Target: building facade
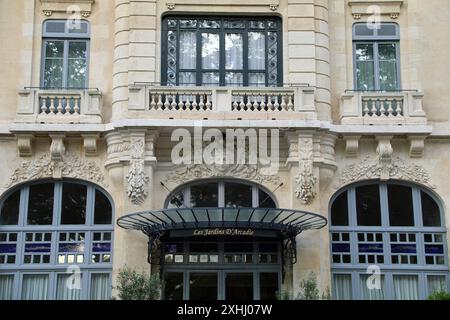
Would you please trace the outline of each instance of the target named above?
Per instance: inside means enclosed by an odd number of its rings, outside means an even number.
[[[0,0],[1,77],[0,152],[0,299],[108,299],[118,294],[113,290],[119,270],[127,266],[143,272],[159,272],[164,281],[163,299],[274,299],[282,292],[297,295],[301,281],[314,272],[321,292],[331,291],[332,299],[426,299],[431,292],[449,290],[448,231],[450,224],[450,113],[445,109],[450,98],[450,37],[450,2],[445,0],[221,0]],[[228,145],[226,154],[211,145]],[[214,161],[201,156],[210,152]]]

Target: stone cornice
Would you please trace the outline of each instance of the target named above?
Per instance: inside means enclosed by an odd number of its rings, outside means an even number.
[[[53,15],[53,13],[65,13],[69,15],[75,14],[79,14],[81,17],[86,18],[90,16],[92,12],[92,7],[96,0],[40,0],[41,4],[41,9],[44,15],[49,17]]]
[[[351,8],[351,12],[355,20],[359,20],[364,16],[370,16],[375,14],[379,14],[382,16],[388,16],[392,19],[396,19],[400,16],[401,8],[404,2],[403,0],[378,0],[374,1],[362,0],[353,0],[348,2],[348,4]],[[374,7],[377,7],[376,12]]]

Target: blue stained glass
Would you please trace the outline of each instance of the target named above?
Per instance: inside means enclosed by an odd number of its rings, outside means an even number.
[[[444,254],[444,249],[443,245],[425,245],[425,253],[428,254]]]
[[[16,253],[16,244],[0,244],[0,253],[4,254],[7,253]]]
[[[39,244],[26,244],[25,248],[25,252],[28,253],[46,253],[51,251],[51,243],[43,243]]]
[[[350,244],[346,243],[336,243],[332,244],[332,249],[333,253],[346,252],[350,252]]]
[[[70,252],[84,252],[84,244],[80,243],[67,243],[65,244],[60,244],[59,247],[59,252],[63,253]]]
[[[93,252],[110,252],[111,250],[111,243],[95,243],[92,248],[93,250]]]
[[[415,254],[416,252],[416,245],[414,244],[392,244],[391,247],[391,252],[394,253],[408,253]]]
[[[383,253],[383,244],[381,243],[372,243],[370,244],[359,244],[358,247],[360,253]]]

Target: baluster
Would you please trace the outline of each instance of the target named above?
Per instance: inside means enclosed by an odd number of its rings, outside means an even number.
[[[388,104],[389,106],[389,101],[387,98],[383,101],[380,100],[380,116],[383,117],[385,116],[386,111],[385,104]]]
[[[244,102],[245,96],[240,96],[239,99],[240,97],[239,111],[244,111],[245,109],[245,104]]]
[[[184,98],[183,96],[179,94],[178,97],[179,102],[178,103],[178,110],[184,110],[184,104],[185,106],[183,99],[184,101],[183,97]]]
[[[274,110],[279,111],[280,109],[279,110],[280,106],[279,101],[279,97],[280,96],[276,95],[273,97],[275,98],[274,109]]]
[[[253,101],[252,108],[253,106],[253,111],[258,111],[259,109],[259,105],[258,98],[260,98],[256,95],[252,95],[253,97]]]
[[[204,110],[205,106],[205,102],[204,104],[205,99],[205,95],[201,95],[199,96],[200,100],[199,106],[200,110]]]
[[[272,97],[269,93],[268,98],[268,100],[267,107],[269,111],[273,111],[273,108]]]
[[[157,94],[158,100],[157,104],[156,105],[157,110],[161,110],[163,107],[164,106],[164,108],[168,108],[164,105],[163,101],[163,95],[161,94]]]
[[[399,117],[403,116],[404,114],[403,115],[404,104],[403,106],[404,101],[403,100],[399,100],[397,101],[396,102],[396,116]]]
[[[294,111],[293,97],[290,93],[288,96],[288,110]]]
[[[232,106],[232,111],[237,111],[237,109],[239,106],[238,101],[237,103],[238,97],[236,96],[232,96],[233,101]]]
[[[79,98],[74,99],[74,115],[78,115],[80,111],[80,107],[79,106],[81,99],[81,97]]]
[[[363,101],[362,99],[363,105],[363,115],[364,117],[368,117],[369,115],[370,110],[369,109],[369,100],[364,99]]]
[[[58,102],[57,107],[57,115],[62,115],[63,108],[62,104],[63,98],[59,98],[57,97],[54,99],[57,99],[57,104]]]
[[[381,101],[378,99],[374,101],[372,100],[371,99],[372,103],[372,106],[371,111],[372,117],[378,116],[377,115],[377,103],[378,103]]]
[[[55,113],[55,97],[53,97],[48,99],[52,99],[50,101],[50,112],[53,116]]]
[[[207,101],[206,104],[206,109],[208,110],[212,110],[212,105],[211,100],[210,102],[211,97],[208,93],[206,96]]]
[[[252,105],[250,96],[248,93],[245,95],[247,99],[246,109],[247,111],[251,111]]]
[[[70,105],[72,100],[75,100],[75,97],[71,97],[73,98],[66,99],[65,115],[68,116],[72,115],[71,114],[71,107]]]
[[[286,105],[286,100],[284,95],[281,96],[282,101],[281,105],[282,111],[286,110],[287,104]]]
[[[170,94],[171,96],[172,101],[170,106],[170,110],[175,110],[177,109],[176,96],[176,95],[172,93]]]
[[[44,97],[42,97],[41,100],[41,114],[45,114],[44,115],[46,114],[48,109],[46,105],[47,103],[47,99]]]
[[[192,99],[193,97],[192,101],[193,100],[192,106],[193,110],[198,110],[196,111],[200,110],[198,108],[197,98],[197,94],[193,94]]]
[[[388,115],[386,116],[390,117],[393,117],[394,109],[393,110],[393,105],[394,101],[393,100],[389,100],[388,102],[388,106],[387,111]]]
[[[157,104],[156,101],[155,96],[156,95],[152,94],[151,95],[150,110],[152,110],[156,109]]]
[[[186,98],[186,102],[185,104],[186,110],[191,110],[191,105],[192,107],[191,100],[191,93],[186,93],[189,94],[185,96]]]
[[[266,102],[265,104],[266,95],[260,96],[261,99],[260,106],[261,111],[266,111]]]

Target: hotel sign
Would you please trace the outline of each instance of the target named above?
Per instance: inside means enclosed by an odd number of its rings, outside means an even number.
[[[195,237],[199,238],[204,237],[212,237],[216,236],[229,237],[265,237],[276,238],[276,232],[271,230],[263,230],[255,229],[247,228],[249,229],[241,228],[205,228],[203,229],[196,229],[176,230],[172,230],[170,234],[172,238],[187,237]]]

